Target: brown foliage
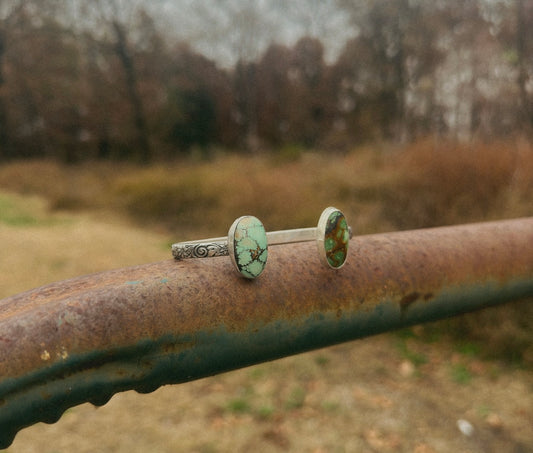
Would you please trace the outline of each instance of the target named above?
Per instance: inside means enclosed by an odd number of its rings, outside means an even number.
[[[391,158],[389,163],[390,181],[384,192],[383,207],[384,216],[399,228],[415,228],[484,220],[501,217],[512,210],[523,215],[527,214],[528,209],[527,205],[532,196],[533,150],[532,145],[506,143],[480,144],[434,143],[430,141],[424,141],[416,144]]]

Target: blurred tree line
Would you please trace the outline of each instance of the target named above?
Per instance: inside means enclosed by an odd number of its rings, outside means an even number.
[[[530,134],[533,128],[533,2],[526,0],[459,0],[441,1],[419,0],[329,0],[304,9],[310,32],[290,45],[273,41],[258,57],[249,51],[255,33],[260,33],[261,20],[252,10],[228,9],[226,13],[236,20],[229,25],[241,33],[232,34],[239,53],[235,64],[228,66],[202,55],[186,42],[172,42],[143,2],[108,0],[65,1],[57,0],[0,0],[0,158],[53,157],[69,162],[87,159],[133,159],[144,162],[174,156],[195,149],[208,150],[212,145],[247,151],[291,145],[341,150],[359,143],[376,140],[409,141],[429,135],[459,139],[504,137],[515,133]],[[327,2],[343,13],[354,31],[334,61],[327,61],[318,23]],[[204,34],[216,28],[213,6],[206,13]],[[212,39],[222,39],[219,32]]]

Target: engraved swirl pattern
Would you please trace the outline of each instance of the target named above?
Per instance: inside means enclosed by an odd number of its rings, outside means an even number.
[[[193,258],[205,258],[219,256],[228,256],[228,247],[227,243],[201,243],[199,244],[175,244],[172,249],[173,255],[177,260]]]

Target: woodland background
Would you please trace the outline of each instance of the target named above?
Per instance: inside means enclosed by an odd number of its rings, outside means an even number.
[[[97,0],[67,2],[59,0],[2,0],[0,7],[0,159],[49,157],[71,162],[93,159],[122,159],[146,162],[195,152],[207,156],[214,146],[250,153],[287,147],[317,148],[324,151],[345,151],[356,145],[378,141],[408,143],[427,136],[457,140],[491,140],[531,134],[533,123],[533,2],[526,0],[401,0],[258,2],[240,2],[232,0],[192,2]]]

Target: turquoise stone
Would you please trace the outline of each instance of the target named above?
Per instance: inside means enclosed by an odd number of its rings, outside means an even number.
[[[335,211],[330,214],[327,220],[325,232],[324,245],[326,254],[326,258],[330,266],[334,268],[338,268],[342,266],[346,260],[350,236],[349,229],[346,219],[341,211]]]
[[[252,216],[245,216],[237,224],[234,231],[234,258],[236,266],[243,276],[247,278],[253,278],[257,277],[261,274],[265,267],[268,255],[267,244],[267,239],[265,229],[260,220]]]

